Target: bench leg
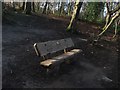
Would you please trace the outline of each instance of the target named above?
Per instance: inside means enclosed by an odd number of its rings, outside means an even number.
[[[46,74],[48,77],[51,73],[51,71],[48,67],[46,70]]]
[[[48,73],[50,70],[48,67],[46,72]]]
[[[64,53],[67,53],[66,49],[64,49]]]

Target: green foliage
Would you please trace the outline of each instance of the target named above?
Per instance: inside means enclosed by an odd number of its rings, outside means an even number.
[[[117,29],[120,33],[120,26],[118,26]]]
[[[117,28],[117,32],[120,32],[120,26],[118,24]],[[116,26],[114,25],[112,25],[112,29],[115,29]]]
[[[100,22],[98,21],[103,22],[101,20],[103,19],[100,19],[101,12],[103,11],[104,7],[104,3],[102,2],[88,2],[86,7],[83,19],[84,19],[91,22],[95,21],[96,23],[96,21]],[[99,17],[99,18],[98,19],[98,17]]]
[[[104,24],[105,20],[105,18],[97,18],[96,21],[96,23],[100,24]]]

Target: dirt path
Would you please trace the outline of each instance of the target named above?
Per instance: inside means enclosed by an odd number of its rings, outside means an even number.
[[[2,49],[3,53],[3,57],[2,61],[3,65],[3,88],[22,88],[20,87],[27,88],[98,88],[113,87],[117,87],[118,84],[117,79],[117,55],[116,48],[107,42],[103,43],[104,47],[100,46],[101,42],[100,45],[93,46],[88,43],[85,42],[78,39],[79,38],[84,38],[87,36],[71,35],[70,33],[64,32],[65,25],[63,27],[63,23],[61,24],[59,23],[60,26],[57,25],[56,22],[61,22],[63,21],[55,20],[57,21],[52,20],[52,23],[50,23],[49,22],[49,27],[45,28],[48,24],[46,24],[45,20],[49,20],[48,18],[42,17],[44,18],[36,17],[35,16],[36,19],[30,19],[31,15],[30,17],[20,16],[26,18],[23,24],[23,20],[19,21],[19,24],[13,25],[9,25],[7,24],[3,25],[3,43],[3,47]],[[63,65],[60,70],[59,75],[50,77],[46,77],[43,73],[41,68],[39,64],[41,58],[40,58],[36,56],[32,45],[36,42],[40,42],[50,40],[60,39],[66,37],[70,37],[74,40],[76,47],[80,48],[84,51],[79,55],[80,56],[73,58],[76,59],[76,63],[73,63],[69,65]],[[39,18],[41,21],[40,25],[38,25],[40,21],[35,21]],[[52,26],[54,23],[54,27]]]

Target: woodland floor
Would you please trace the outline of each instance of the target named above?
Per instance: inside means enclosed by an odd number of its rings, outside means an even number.
[[[3,18],[2,36],[2,53],[3,79],[3,88],[116,88],[119,86],[120,82],[118,82],[118,41],[114,39],[114,40],[110,41],[111,35],[113,34],[106,35],[98,42],[94,45],[91,44],[91,42],[81,41],[80,38],[88,39],[94,34],[98,33],[99,31],[96,25],[94,24],[83,22],[78,22],[78,30],[81,32],[78,34],[72,34],[65,31],[66,27],[69,23],[69,18],[63,18],[65,17],[57,18],[59,17],[40,15],[41,16],[34,15],[30,15],[32,16],[17,13],[15,14],[8,14],[7,19]],[[71,37],[75,43],[75,47],[78,48],[82,49],[83,51],[78,57],[74,57],[75,61],[76,62],[70,64],[66,64],[60,67],[59,74],[55,76],[52,76],[46,77],[42,69],[39,64],[41,58],[36,56],[35,52],[33,48],[33,44],[36,42],[40,42],[59,39],[65,38],[67,37]]]

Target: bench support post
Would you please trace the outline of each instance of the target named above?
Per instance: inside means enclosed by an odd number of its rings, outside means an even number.
[[[64,53],[67,53],[66,49],[64,49]]]
[[[45,56],[42,56],[43,60],[47,59],[45,57]]]

